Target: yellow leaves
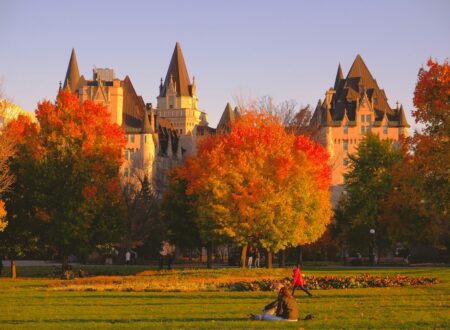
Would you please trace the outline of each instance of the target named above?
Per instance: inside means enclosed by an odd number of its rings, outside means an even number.
[[[4,207],[4,203],[1,199],[0,202],[0,232],[1,232],[5,229],[8,224],[8,223],[6,220],[6,215],[7,215],[6,211]],[[0,261],[1,263],[1,259]]]

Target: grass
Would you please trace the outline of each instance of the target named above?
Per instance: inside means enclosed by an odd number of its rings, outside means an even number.
[[[296,293],[301,316],[311,313],[316,317],[312,320],[293,323],[286,323],[251,321],[247,319],[249,312],[258,313],[263,306],[274,298],[274,293],[266,292],[131,292],[117,291],[97,292],[75,291],[54,291],[49,287],[59,281],[53,279],[41,278],[31,278],[11,280],[5,278],[0,280],[0,329],[96,329],[100,328],[115,329],[243,329],[276,329],[385,328],[435,328],[450,329],[449,300],[450,290],[450,269],[444,268],[353,269],[349,268],[339,269],[307,268],[303,271],[308,275],[351,275],[363,273],[370,273],[379,275],[398,274],[413,276],[434,276],[439,278],[440,283],[432,286],[414,287],[328,290],[313,290],[314,298],[309,298],[301,292]],[[229,277],[259,278],[263,276],[278,277],[290,274],[290,269],[256,270],[225,269],[209,270],[192,270],[165,272],[145,272],[134,265],[137,278],[144,280],[154,278],[187,282],[204,278],[220,280]]]

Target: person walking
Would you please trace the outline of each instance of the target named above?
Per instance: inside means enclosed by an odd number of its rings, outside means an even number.
[[[128,266],[130,264],[131,260],[131,254],[129,250],[127,250],[125,254],[125,262]]]
[[[298,288],[305,292],[310,297],[312,297],[312,295],[307,289],[305,286],[305,281],[301,273],[300,265],[298,264],[296,264],[296,266],[293,271],[293,277],[292,288],[293,286],[292,292],[292,296],[294,295],[296,288]]]
[[[250,270],[252,268],[253,260],[253,247],[251,246],[250,245],[248,255],[248,261],[247,266]]]
[[[259,268],[260,266],[260,252],[258,248],[259,247],[255,247],[254,258],[254,266],[255,268]]]

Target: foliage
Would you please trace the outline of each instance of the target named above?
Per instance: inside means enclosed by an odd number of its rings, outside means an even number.
[[[250,242],[257,243],[267,250],[275,252],[288,246],[294,246],[315,241],[321,236],[330,220],[332,213],[329,198],[330,170],[327,164],[328,155],[324,148],[304,136],[297,137],[288,133],[275,117],[265,114],[257,114],[251,112],[241,115],[229,134],[210,136],[199,142],[197,156],[187,160],[184,166],[177,170],[176,177],[187,181],[186,195],[196,195],[195,207],[197,215],[196,222],[202,239],[208,241],[212,236],[229,238],[239,245],[243,246]]]
[[[406,244],[428,244],[450,248],[449,228],[450,196],[450,75],[450,66],[446,60],[442,65],[430,59],[427,64],[428,68],[420,68],[418,76],[418,80],[414,94],[414,103],[416,110],[412,112],[416,122],[424,125],[422,132],[417,132],[410,138],[405,141],[405,156],[400,166],[394,168],[393,175],[394,179],[393,184],[395,188],[392,192],[386,207],[386,221],[392,234]]]
[[[429,285],[439,283],[437,278],[433,277],[412,277],[401,275],[379,276],[374,276],[367,274],[361,274],[363,275],[349,276],[304,276],[308,289],[318,290],[339,289],[369,288],[378,287],[391,287],[414,286]],[[225,283],[222,287],[232,291],[272,291],[280,281],[275,280],[259,280],[250,282],[242,281],[230,283]],[[289,287],[293,279],[287,276],[281,283]]]
[[[0,232],[2,232],[6,227],[8,223],[7,224],[6,217],[6,211],[4,207],[4,202],[0,200]]]
[[[168,239],[179,247],[182,248],[191,249],[200,247],[202,243],[196,221],[197,216],[195,204],[197,200],[195,194],[186,195],[187,181],[178,174],[179,169],[175,168],[169,175],[169,184],[164,196],[162,204],[162,216],[167,228]]]
[[[6,201],[10,226],[17,219],[18,229],[10,232],[10,241],[16,239],[15,235],[22,234],[21,229],[26,227],[62,256],[66,256],[71,253],[83,255],[89,252],[95,245],[110,242],[117,239],[122,229],[123,217],[123,205],[121,201],[118,172],[122,161],[122,149],[125,143],[123,133],[119,126],[110,123],[110,117],[105,107],[88,101],[81,105],[77,96],[67,91],[62,91],[58,96],[56,104],[46,101],[38,105],[37,116],[39,127],[23,117],[9,124],[5,133],[15,139],[17,151],[10,167],[18,179]]]
[[[391,168],[402,159],[401,149],[394,147],[392,140],[381,140],[378,135],[370,133],[365,136],[363,141],[357,146],[356,153],[349,155],[350,162],[348,173],[344,175],[346,192],[340,201],[336,215],[338,231],[343,239],[353,247],[362,250],[366,248],[368,243],[370,229],[375,229],[378,240],[378,245],[388,243],[388,239],[385,228],[380,221],[383,214],[383,204],[387,199],[392,189],[391,184],[392,179]]]
[[[149,241],[159,241],[162,231],[159,213],[159,201],[152,190],[148,178],[145,174],[142,178],[138,177],[134,177],[134,183],[128,182],[123,186],[122,193],[126,205],[127,219],[128,220],[126,234],[124,238],[126,241],[124,244],[127,249],[140,246]]]

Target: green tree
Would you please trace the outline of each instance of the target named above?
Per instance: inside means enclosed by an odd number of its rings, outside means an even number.
[[[350,163],[348,173],[344,175],[345,181],[345,191],[338,207],[337,218],[338,232],[352,249],[362,251],[366,250],[372,239],[369,233],[370,229],[375,229],[378,249],[389,244],[386,228],[382,225],[383,205],[389,196],[392,189],[391,183],[392,179],[391,168],[402,159],[401,150],[393,145],[393,140],[381,140],[378,135],[369,133],[358,146],[355,154],[349,156]]]

